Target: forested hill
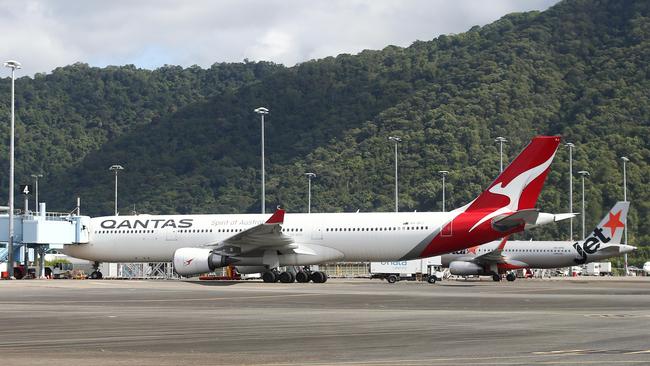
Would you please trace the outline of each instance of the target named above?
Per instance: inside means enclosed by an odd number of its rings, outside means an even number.
[[[252,110],[260,105],[271,109],[266,122],[267,208],[281,203],[291,212],[306,211],[307,170],[319,175],[313,182],[312,211],[390,211],[393,207],[393,146],[386,137],[400,136],[400,210],[440,210],[441,204],[440,170],[449,170],[446,207],[457,207],[471,200],[498,175],[499,157],[495,136],[507,137],[506,158],[512,158],[537,134],[562,135],[565,142],[574,142],[574,172],[587,169],[591,174],[586,183],[587,227],[593,226],[616,200],[623,199],[621,156],[628,156],[628,194],[632,201],[630,243],[649,244],[648,214],[650,210],[650,122],[650,1],[564,1],[544,12],[509,14],[491,25],[472,28],[465,33],[417,42],[406,48],[394,47],[309,61],[290,68],[268,63],[215,64],[210,69],[166,67],[151,71],[125,66],[100,69],[78,64],[57,69],[50,74],[17,80],[17,182],[26,182],[30,173],[44,172],[41,195],[51,209],[70,209],[79,194],[85,215],[112,214],[113,176],[107,167],[116,163],[126,167],[120,176],[120,211],[124,214],[136,209],[140,213],[209,213],[258,212],[260,207],[259,160],[260,121]],[[567,212],[569,179],[567,147],[560,148],[538,206],[548,212]],[[568,237],[567,224],[536,231],[535,238]],[[574,211],[580,211],[580,181],[574,173]],[[0,99],[9,100],[9,79],[1,80]],[[7,142],[8,126],[2,123],[0,133]],[[6,194],[7,179],[3,174],[0,194]],[[2,103],[0,114],[8,115],[8,103]],[[579,219],[573,229],[580,234]],[[0,169],[8,170],[5,159]]]

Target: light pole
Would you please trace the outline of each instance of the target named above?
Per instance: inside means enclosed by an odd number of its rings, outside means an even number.
[[[439,171],[438,171],[442,176],[442,211],[444,212],[446,211],[445,204],[445,178],[449,171],[443,170]]]
[[[38,216],[39,204],[39,197],[38,199],[39,193],[39,184],[38,186],[39,178],[43,178],[43,174],[32,174],[31,177],[33,177],[35,180],[35,211]]]
[[[500,148],[500,172],[503,172],[503,143],[507,142],[507,139],[499,136],[494,140],[497,142],[499,142]]]
[[[269,110],[264,107],[259,107],[253,110],[261,116],[261,213],[264,214],[265,212],[265,160],[264,149],[265,151],[264,144],[264,115],[268,114]]]
[[[11,111],[10,134],[10,165],[9,188],[9,218],[8,229],[9,233],[8,244],[8,251],[7,270],[9,278],[13,278],[14,276],[13,246],[14,238],[14,222],[13,218],[14,204],[14,147],[15,125],[15,70],[21,68],[21,63],[14,60],[9,60],[4,63],[5,67],[11,68]]]
[[[573,143],[568,143],[564,144],[569,148],[569,204],[569,212],[573,214],[573,198],[572,167],[572,151],[575,146]],[[573,241],[573,216],[569,219],[570,221],[570,241]]]
[[[118,214],[118,181],[117,176],[118,178],[118,172],[125,169],[120,165],[112,165],[109,169],[110,171],[114,171],[115,177],[115,190],[114,209],[114,213],[116,217]]]
[[[578,172],[582,177],[582,238],[584,241],[585,237],[585,177],[591,176],[589,172],[584,170],[582,170]]]
[[[626,164],[630,160],[626,157],[624,156],[620,158],[623,162],[623,179],[624,197],[624,201],[627,202],[627,196],[626,175]],[[627,276],[629,272],[628,271],[628,260],[627,253],[625,253],[624,256],[625,275]],[[624,234],[625,242],[626,246],[628,244],[628,240],[627,229],[628,226],[627,221],[624,228]]]
[[[395,212],[398,212],[398,145],[402,140],[401,138],[392,136],[389,136],[388,139],[389,141],[393,141],[395,145],[394,144],[395,158]]]
[[[316,177],[316,174],[312,172],[308,172],[304,174],[308,177],[308,213],[311,213],[311,182],[312,178]]]

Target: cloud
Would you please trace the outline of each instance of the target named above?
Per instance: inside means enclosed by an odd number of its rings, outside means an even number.
[[[460,33],[475,25],[487,24],[511,12],[546,9],[558,0],[497,0],[493,1],[469,0],[448,1],[444,0],[315,0],[309,1],[287,0],[229,0],[215,1],[205,0],[183,1],[179,0],[105,1],[67,0],[58,1],[32,0],[13,2],[0,0],[0,34],[4,35],[0,47],[0,57],[22,61],[25,74],[31,75],[76,62],[84,62],[96,66],[134,64],[140,67],[153,68],[168,64],[209,66],[216,62],[239,62],[246,58],[255,61],[266,60],[290,66],[303,61],[346,53],[356,53],[366,49],[381,49],[388,45],[407,46],[416,40],[430,40],[441,34]]]

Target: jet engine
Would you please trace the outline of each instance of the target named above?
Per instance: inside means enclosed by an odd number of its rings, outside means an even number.
[[[462,261],[454,261],[449,264],[450,273],[454,275],[480,275],[485,274],[484,269],[480,266],[474,263]]]
[[[216,254],[209,249],[197,248],[180,248],[175,251],[173,259],[174,267],[175,271],[180,275],[184,276],[188,276],[211,272],[217,268],[224,267],[230,264],[237,262],[237,260],[233,258]]]

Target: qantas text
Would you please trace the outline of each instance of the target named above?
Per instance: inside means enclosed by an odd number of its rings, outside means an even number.
[[[101,227],[105,229],[130,229],[167,228],[167,227],[174,228],[190,228],[193,224],[193,219],[182,219],[178,220],[170,219],[157,219],[135,220],[124,220],[118,223],[117,220],[108,219],[101,222]]]

